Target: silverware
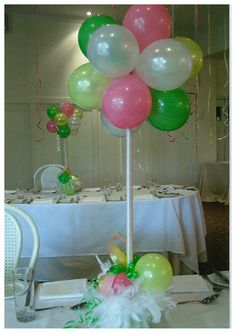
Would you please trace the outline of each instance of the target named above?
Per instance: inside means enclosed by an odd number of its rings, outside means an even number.
[[[87,301],[81,301],[81,302],[72,306],[70,306],[70,309],[75,310],[76,310],[82,307],[87,304]]]
[[[207,297],[202,299],[203,300],[193,300],[181,301],[176,304],[183,304],[195,302],[198,303],[205,304],[209,305],[207,304],[211,304],[221,295],[217,294],[213,294],[213,295]]]
[[[211,279],[206,275],[202,275],[202,277],[208,281],[212,286],[213,288],[212,287],[213,291],[215,291],[217,293],[223,289],[224,289],[224,287],[217,284],[211,281]]]
[[[219,277],[220,277],[222,281],[229,285],[229,280],[223,273],[219,271],[215,271],[214,273]]]

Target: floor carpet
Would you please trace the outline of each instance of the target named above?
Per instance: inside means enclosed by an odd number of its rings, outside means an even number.
[[[229,212],[229,206],[217,202],[211,203],[207,203],[203,202],[203,207],[205,218],[207,233],[206,237],[206,241],[208,261],[199,265],[201,275],[202,274],[208,274],[216,270],[229,270],[230,258],[230,246],[229,237],[230,233]]]

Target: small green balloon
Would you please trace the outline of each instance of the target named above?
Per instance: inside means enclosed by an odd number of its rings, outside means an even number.
[[[50,105],[47,110],[47,114],[49,118],[53,120],[58,113],[60,112],[60,108],[58,106],[54,105]]]
[[[138,261],[135,267],[135,271],[143,277],[143,282],[141,283],[141,287],[146,290],[152,292],[157,292],[165,290],[168,288],[172,279],[173,275],[172,267],[167,258],[157,253],[150,253],[141,257]]]
[[[71,177],[67,172],[63,172],[63,173],[58,176],[60,177],[58,177],[60,182],[62,183],[66,183],[70,181]]]
[[[67,138],[70,134],[70,126],[69,128],[68,124],[67,124],[63,126],[58,126],[57,133],[58,134],[60,138]]]
[[[95,15],[85,20],[81,26],[78,35],[78,42],[81,50],[83,54],[87,57],[87,49],[88,43],[91,38],[93,33],[99,28],[106,25],[112,24],[116,24],[116,20],[112,17],[104,15]]]
[[[162,91],[150,89],[152,97],[152,109],[148,117],[147,121],[154,127],[161,130],[166,131],[172,131],[177,129],[181,127],[185,124],[189,117],[190,113],[190,101],[189,97],[186,92],[179,88],[178,89],[166,91]]]

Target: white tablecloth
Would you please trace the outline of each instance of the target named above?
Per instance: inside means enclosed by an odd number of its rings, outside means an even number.
[[[160,324],[158,324],[157,328],[229,328],[229,293],[228,289],[220,290],[220,295],[214,303],[210,305],[206,305],[198,303],[190,303],[179,305],[171,312],[171,321],[166,321],[162,320]],[[5,328],[62,328],[67,321],[72,320],[79,320],[77,312],[67,307],[60,307],[37,311],[35,320],[28,323],[21,323],[17,321],[15,316],[14,299],[7,299],[5,302]],[[194,293],[197,295],[190,299],[196,299],[205,298],[198,293]],[[183,293],[180,297],[186,297]],[[185,277],[180,277],[184,281]],[[210,291],[210,294],[215,293]]]
[[[199,188],[200,194],[202,201],[209,202],[214,202],[219,201],[217,202],[228,204],[229,202],[229,162],[225,161],[220,162],[205,163],[202,168],[200,178],[199,184]]]
[[[18,206],[30,214],[33,218],[39,231],[41,243],[39,257],[75,256],[87,254],[108,254],[108,241],[118,232],[126,234],[126,201],[119,201],[117,202],[97,202],[63,203],[59,204],[49,203],[43,203],[19,204]],[[206,231],[203,211],[201,202],[198,191],[192,191],[182,190],[183,196],[173,197],[173,198],[134,200],[134,252],[161,252],[168,251],[179,255],[179,258],[183,263],[194,271],[198,273],[198,256],[206,251],[205,237]],[[29,256],[31,245],[29,240],[24,245],[23,256]],[[25,228],[26,235],[30,231]]]

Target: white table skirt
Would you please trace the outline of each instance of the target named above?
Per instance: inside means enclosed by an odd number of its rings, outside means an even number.
[[[40,237],[40,257],[75,256],[89,254],[108,254],[108,242],[115,234],[119,232],[125,235],[126,231],[126,201],[120,202],[92,202],[61,204],[39,204],[35,203],[17,205],[31,215],[35,222],[39,231]],[[205,222],[200,198],[198,191],[184,191],[185,195],[180,197],[145,200],[134,200],[134,252],[161,252],[168,251],[177,254],[183,263],[195,272],[199,272],[198,267],[198,256],[206,251],[205,237],[206,233]],[[27,241],[23,249],[23,256],[27,257],[30,253],[31,244],[29,240],[30,236],[26,237]],[[26,234],[30,232],[25,227],[24,231]]]
[[[171,321],[163,321],[155,327],[160,328],[229,328],[229,289],[225,289],[220,292],[219,298],[212,305],[206,305],[198,303],[190,303],[179,305],[171,312]],[[72,320],[78,320],[78,312],[67,307],[60,307],[44,310],[36,311],[36,319],[27,323],[21,323],[17,321],[15,314],[14,299],[7,299],[5,302],[5,328],[62,328],[67,321]],[[199,295],[196,294],[196,299],[199,299]]]
[[[228,204],[229,202],[229,161],[223,161],[221,162],[205,163],[202,168],[199,183],[199,188],[200,194],[202,201],[209,202],[218,202]]]

